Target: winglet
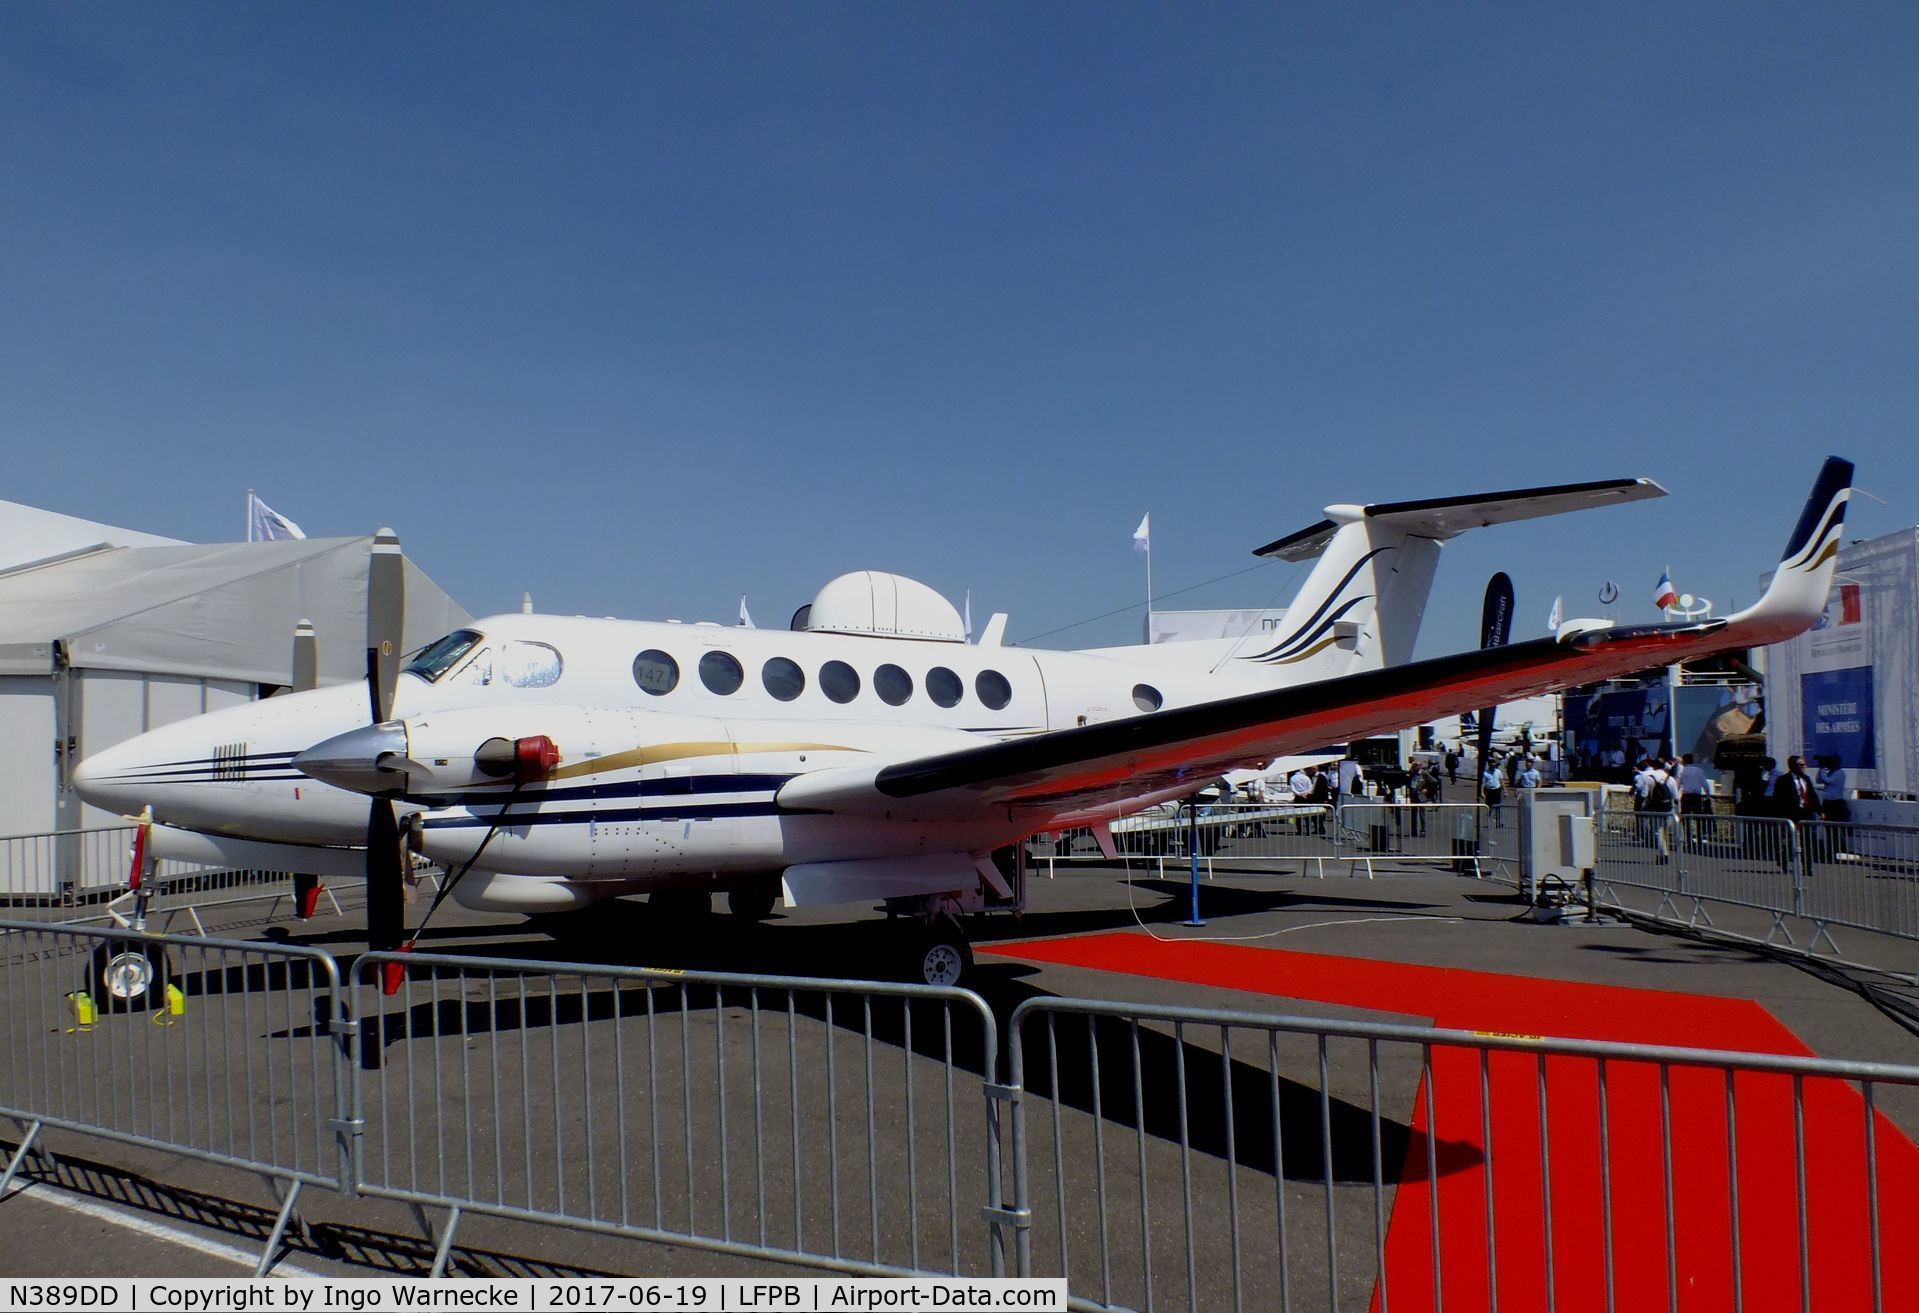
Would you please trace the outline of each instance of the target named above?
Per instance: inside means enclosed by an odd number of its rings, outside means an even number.
[[[1854,465],[1840,457],[1827,458],[1765,593],[1751,609],[1732,618],[1732,622],[1786,628],[1788,637],[1813,624],[1824,611],[1841,542],[1845,509],[1850,496]],[[1777,641],[1763,638],[1756,642]]]

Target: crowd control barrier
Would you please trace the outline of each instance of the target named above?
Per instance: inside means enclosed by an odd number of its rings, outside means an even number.
[[[1919,1224],[1919,1154],[1878,1105],[1919,1095],[1919,1069],[1045,997],[1024,1002],[1009,1022],[1015,1211],[1027,1220],[1018,1244],[1020,1275],[1065,1278],[1074,1307],[1096,1309],[1270,1310],[1607,1309],[1896,1307],[1919,1284],[1919,1257],[1886,1240]]]
[[[1773,818],[1614,811],[1600,816],[1594,891],[1603,902],[1655,919],[1710,929],[1719,934],[1878,969],[1884,965],[1845,957],[1833,929],[1861,930],[1919,941],[1919,830],[1829,822],[1794,822]],[[1714,919],[1710,906],[1752,909],[1768,917],[1763,936]],[[1623,889],[1658,893],[1649,909],[1642,899],[1628,904]]]
[[[1326,875],[1329,868],[1374,876],[1377,866],[1419,863],[1477,876],[1491,874],[1495,862],[1510,857],[1514,847],[1504,827],[1505,819],[1482,804],[1392,802],[1361,798],[1334,805],[1244,803],[1199,805],[1196,816],[1170,806],[1119,820],[1110,827],[1116,859],[1129,865],[1148,865],[1158,874],[1180,875],[1189,864],[1196,848],[1204,877],[1229,873]],[[1036,846],[1033,856],[1054,875],[1063,863],[1108,863],[1095,833],[1089,827],[1058,832]]]
[[[357,1172],[359,1192],[448,1209],[437,1235],[435,1273],[444,1269],[462,1213],[476,1211],[864,1274],[1001,1275],[998,1105],[992,1083],[998,1040],[993,1014],[976,994],[942,987],[370,953],[355,964]]]
[[[267,1179],[281,1207],[260,1270],[274,1262],[303,1185],[345,1188],[349,1169],[342,1116],[349,1068],[340,1047],[341,995],[337,964],[324,952],[289,946],[145,934],[119,929],[0,921],[0,1114],[22,1125],[24,1141],[0,1180],[2,1191],[46,1127],[59,1127],[239,1168]]]
[[[137,826],[126,825],[86,830],[68,830],[28,835],[0,836],[0,913],[12,918],[67,923],[111,923],[125,926],[133,912],[133,897],[127,886]],[[198,933],[207,933],[199,912],[210,908],[269,901],[268,919],[281,910],[292,912],[292,882],[287,872],[219,867],[166,859],[152,862],[148,915],[169,931],[183,915]],[[342,900],[362,892],[363,881],[332,879],[322,889],[334,913],[342,911]]]
[[[1081,1309],[1894,1308],[1919,1284],[1919,1251],[1896,1241],[1919,1228],[1919,1151],[1886,1111],[1919,1118],[1919,1068],[1035,996],[1013,1011],[1000,1083],[994,1014],[976,994],[932,987],[411,954],[364,954],[344,994],[333,958],[317,950],[0,921],[0,1115],[21,1125],[0,1195],[55,1129],[179,1154],[266,1176],[283,1202],[260,1269],[276,1259],[303,1186],[413,1204],[436,1243],[434,1271],[447,1270],[463,1214],[476,1212],[852,1273],[1061,1276]],[[123,986],[140,971],[156,989],[137,1002]]]

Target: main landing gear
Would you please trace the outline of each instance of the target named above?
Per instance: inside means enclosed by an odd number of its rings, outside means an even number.
[[[970,984],[974,964],[973,955],[964,929],[954,917],[941,915],[909,936],[905,976],[910,983],[958,987]]]
[[[897,936],[895,975],[909,983],[962,988],[970,983],[975,963],[967,935],[950,898],[887,900],[889,930]]]

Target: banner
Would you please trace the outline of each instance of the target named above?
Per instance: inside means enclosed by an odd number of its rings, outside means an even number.
[[[1482,650],[1503,647],[1509,639],[1514,597],[1513,586],[1508,575],[1499,571],[1493,575],[1488,583],[1482,608]],[[1495,727],[1497,709],[1496,705],[1481,709],[1477,715],[1478,729],[1476,767],[1482,776],[1488,760]],[[1483,780],[1475,782],[1475,797],[1483,795]]]
[[[1872,667],[1862,667],[1806,673],[1801,676],[1801,708],[1803,755],[1812,764],[1828,756],[1836,756],[1843,767],[1855,769],[1877,769]]]
[[[1576,749],[1592,760],[1603,760],[1617,749],[1630,767],[1642,756],[1664,756],[1674,751],[1670,735],[1671,717],[1667,687],[1663,681],[1639,687],[1580,694],[1569,692],[1563,702],[1563,724]]]
[[[1829,593],[1825,610],[1806,636],[1802,672],[1837,671],[1871,666],[1872,661],[1871,628],[1862,589],[1858,584],[1840,582]]]

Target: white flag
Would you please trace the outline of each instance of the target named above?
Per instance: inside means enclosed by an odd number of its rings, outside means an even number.
[[[267,541],[287,539],[305,539],[306,535],[297,524],[271,508],[256,496],[251,496],[249,517],[252,541]]]
[[[741,594],[739,605],[739,625],[748,628],[756,628],[749,614],[744,594]]]
[[[1133,543],[1136,551],[1150,551],[1150,513],[1147,513],[1142,519],[1133,536]]]
[[[1550,630],[1556,631],[1560,624],[1562,617],[1563,595],[1555,597],[1548,619],[1548,626]]]
[[[972,639],[973,629],[970,612],[970,587],[965,590],[963,622],[963,638],[970,643]]]

